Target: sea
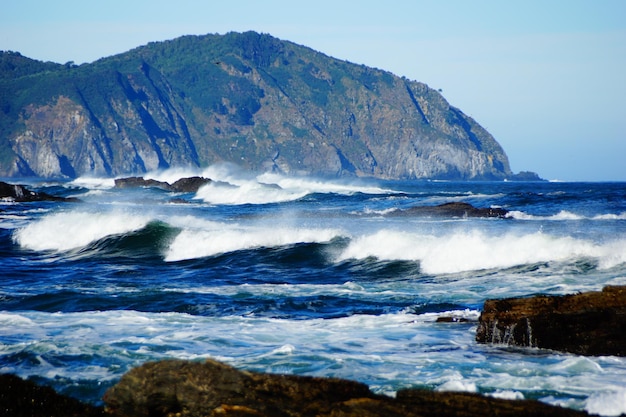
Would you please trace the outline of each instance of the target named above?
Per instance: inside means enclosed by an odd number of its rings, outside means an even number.
[[[194,193],[174,193],[155,188],[118,189],[111,178],[79,178],[73,181],[11,180],[35,191],[75,198],[80,202],[0,202],[0,373],[13,373],[90,403],[102,404],[102,394],[132,368],[149,361],[173,358],[200,361],[209,357],[248,371],[345,378],[366,383],[374,392],[392,396],[402,388],[474,392],[499,398],[530,399],[607,416],[626,413],[626,357],[584,356],[539,349],[476,343],[477,321],[485,300],[542,294],[558,295],[600,290],[607,285],[626,285],[626,183],[389,181],[369,179],[328,179],[270,174],[253,175],[223,164],[199,171],[175,169],[150,173],[144,177],[172,183],[185,176],[200,175],[214,180]],[[434,205],[460,201],[476,206],[508,209],[506,218],[436,217],[403,212],[413,207]],[[452,317],[452,322],[437,322],[439,317]]]

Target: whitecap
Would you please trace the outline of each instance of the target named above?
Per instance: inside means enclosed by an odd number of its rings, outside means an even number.
[[[622,240],[601,244],[575,238],[553,236],[539,232],[528,234],[520,234],[490,235],[485,232],[476,230],[470,231],[452,232],[441,236],[390,230],[382,230],[375,233],[354,238],[338,257],[338,261],[353,259],[364,259],[372,257],[382,260],[402,260],[419,262],[421,270],[426,273],[435,274],[455,273],[487,269],[499,269],[543,262],[564,261],[582,258],[594,258],[599,260],[599,267],[606,269],[626,262],[626,241]]]
[[[260,227],[238,227],[226,226],[222,228],[210,230],[184,230],[176,236],[170,245],[164,259],[169,262],[211,256],[241,250],[268,247],[277,247],[301,243],[320,243],[327,242],[340,235],[340,231],[332,229],[282,228]]]
[[[21,246],[33,250],[42,251],[46,250],[65,251],[83,247],[107,236],[138,230],[146,226],[150,220],[149,217],[120,212],[96,213],[81,211],[71,211],[51,214],[31,223],[24,227],[16,230],[13,236],[14,240]]]
[[[586,400],[585,409],[588,413],[604,416],[618,416],[626,413],[626,387],[621,387],[617,389],[594,393]]]

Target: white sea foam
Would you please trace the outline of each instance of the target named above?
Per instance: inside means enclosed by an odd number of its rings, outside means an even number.
[[[518,391],[506,390],[496,390],[498,391],[488,394],[488,395],[494,398],[510,400],[521,400],[525,399],[524,394]]]
[[[222,227],[211,230],[183,230],[171,243],[165,257],[165,261],[178,261],[216,255],[233,251],[266,247],[276,247],[293,244],[303,243],[326,242],[341,235],[340,231],[332,229],[316,229],[296,228],[244,227],[223,225]]]
[[[538,232],[530,234],[509,234],[493,236],[481,231],[458,232],[440,236],[389,230],[383,230],[376,233],[354,238],[337,260],[358,259],[373,257],[383,260],[398,260],[417,261],[424,272],[433,274],[452,273],[484,269],[505,268],[542,262],[559,261],[588,257],[599,259],[599,268],[609,268],[626,262],[626,241],[620,240],[604,244],[596,244],[592,242],[568,237],[557,237]]]
[[[307,178],[287,177],[275,174],[264,174],[254,178],[233,174],[231,170],[214,167],[204,172],[217,178],[217,180],[201,188],[195,197],[211,204],[226,204],[230,205],[278,203],[296,200],[312,193],[323,193],[352,194],[358,192],[372,194],[391,192],[378,187],[361,184],[337,182]]]
[[[588,217],[570,212],[562,209],[559,213],[553,215],[547,216],[532,215],[521,211],[513,210],[507,213],[507,217],[518,220],[541,221],[547,220],[554,221],[565,221],[588,220],[626,220],[626,212],[619,214],[604,214]]]
[[[593,217],[594,220],[626,220],[626,212],[624,212],[620,214],[606,214],[598,215]]]
[[[68,183],[71,186],[77,186],[92,189],[109,189],[114,187],[115,183],[113,178],[86,177],[79,177]]]
[[[16,242],[23,247],[34,250],[42,250],[65,251],[86,246],[90,243],[108,236],[138,230],[146,226],[151,217],[120,212],[95,213],[84,211],[70,211],[51,214],[31,223],[24,227],[16,230],[13,237]]]
[[[200,199],[207,203],[217,205],[266,204],[293,201],[303,197],[309,193],[305,190],[288,190],[259,183],[255,181],[249,181],[236,185],[212,182],[200,188],[194,198]]]
[[[603,416],[618,416],[626,413],[626,387],[620,387],[613,390],[608,390],[601,392],[594,393],[586,400],[585,409],[589,414],[597,414]]]
[[[306,177],[286,177],[281,175],[268,173],[256,177],[260,183],[271,184],[275,184],[284,189],[291,190],[301,190],[306,192],[346,194],[351,194],[359,192],[366,194],[383,194],[394,193],[393,190],[386,189],[357,182],[345,182],[324,180]]]

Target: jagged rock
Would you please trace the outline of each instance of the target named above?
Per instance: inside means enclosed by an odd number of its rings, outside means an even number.
[[[0,374],[0,415],[9,417],[101,417],[105,416],[103,408],[83,403],[75,399],[56,393],[52,388],[38,385],[31,381],[25,380],[11,374]]]
[[[296,417],[301,416],[385,417],[474,416],[483,417],[487,409],[491,415],[510,416],[583,416],[587,413],[552,406],[533,401],[511,401],[486,397],[476,394],[433,392],[418,390],[401,390],[396,399],[372,393],[366,385],[348,380],[288,375],[277,375],[238,371],[233,367],[211,360],[202,363],[178,360],[167,360],[145,364],[126,373],[118,384],[108,390],[104,398],[107,412],[117,417],[176,416],[186,417],[237,416]]]
[[[142,177],[128,177],[115,179],[115,188],[126,188],[149,187],[161,189],[167,191],[188,193],[197,192],[200,187],[211,182],[211,180],[206,178],[195,176],[197,177],[189,177],[180,179],[171,184],[167,182],[150,179],[145,179]]]
[[[190,177],[182,178],[178,180],[171,184],[172,190],[177,192],[188,193],[197,192],[199,188],[213,181],[209,179],[202,177],[194,176],[196,177]]]
[[[478,208],[468,203],[460,202],[451,202],[435,206],[419,206],[397,211],[391,212],[390,215],[395,216],[415,216],[438,217],[489,217],[506,218],[508,211],[502,208]]]
[[[115,188],[138,188],[140,187],[157,188],[169,191],[171,187],[169,183],[152,179],[145,179],[142,177],[127,177],[125,178],[119,178],[114,180]]]
[[[36,192],[28,189],[21,185],[15,185],[0,181],[0,199],[18,202],[50,201],[60,201],[75,202],[80,200],[74,198],[70,198],[55,196],[42,192]]]
[[[477,342],[550,349],[584,355],[611,355],[626,356],[626,286],[607,286],[600,292],[592,292],[561,296],[538,296],[526,298],[514,298],[486,301],[480,318],[476,336]]]

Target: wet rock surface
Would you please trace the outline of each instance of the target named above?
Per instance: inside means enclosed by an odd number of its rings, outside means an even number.
[[[436,392],[413,389],[399,391],[396,399],[372,393],[366,385],[356,382],[339,379],[243,372],[224,364],[210,360],[202,363],[178,360],[168,360],[146,364],[130,371],[113,387],[105,394],[106,411],[114,416],[136,417],[153,416],[286,416],[361,416],[481,416],[488,415],[511,416],[582,416],[588,414],[574,410],[550,406],[536,401],[519,401],[496,399],[477,394]]]
[[[211,182],[211,179],[196,176],[182,178],[171,184],[167,182],[150,179],[145,179],[142,177],[128,177],[115,179],[115,188],[134,188],[143,187],[156,188],[171,192],[175,192],[188,193],[197,192],[199,188]]]
[[[79,199],[55,196],[42,192],[35,192],[21,185],[11,184],[0,181],[0,199],[18,202],[50,201],[62,201],[75,202]]]
[[[408,209],[400,210],[390,213],[393,216],[414,216],[437,217],[487,217],[506,218],[508,211],[502,208],[478,208],[468,203],[460,202],[452,202],[434,206],[422,206],[412,207]]]
[[[544,348],[584,355],[609,355],[626,356],[626,286],[607,286],[602,291],[560,296],[540,296],[486,301],[480,318],[476,336],[476,340],[481,343],[491,343],[515,346]]]

